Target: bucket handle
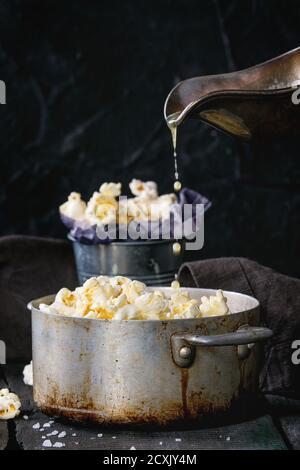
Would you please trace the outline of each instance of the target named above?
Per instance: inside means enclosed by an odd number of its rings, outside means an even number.
[[[273,331],[268,328],[262,327],[252,327],[248,325],[243,325],[234,332],[215,335],[202,335],[186,333],[175,333],[171,338],[172,351],[174,362],[179,366],[185,368],[190,367],[194,361],[196,350],[196,346],[208,347],[231,346],[237,346],[238,359],[246,359],[249,355],[254,344],[268,339],[273,336]]]

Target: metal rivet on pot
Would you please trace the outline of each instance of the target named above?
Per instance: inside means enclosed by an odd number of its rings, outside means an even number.
[[[252,347],[251,349],[248,344],[244,345],[238,345],[237,349],[238,357],[238,358],[242,360],[248,358],[251,352]]]
[[[190,347],[184,346],[180,349],[179,354],[179,356],[184,359],[189,359],[191,357],[192,353],[192,351]]]

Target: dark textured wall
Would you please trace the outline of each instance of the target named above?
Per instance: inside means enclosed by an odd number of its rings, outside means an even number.
[[[7,105],[0,105],[0,234],[18,233],[63,236],[65,232],[57,216],[57,207],[71,190],[79,190],[86,198],[104,180],[122,181],[125,185],[133,176],[157,181],[162,192],[172,190],[173,176],[170,137],[163,119],[163,106],[167,93],[178,80],[197,75],[222,73],[253,65],[300,45],[299,31],[300,17],[300,1],[263,0],[181,0],[104,2],[98,1],[0,0],[0,78],[7,83]],[[300,275],[300,162],[296,143],[286,146],[276,146],[276,151],[244,148],[230,138],[200,123],[190,121],[180,129],[179,143],[181,181],[211,198],[214,204],[206,218],[206,242],[200,257],[236,255],[247,256],[291,274]]]

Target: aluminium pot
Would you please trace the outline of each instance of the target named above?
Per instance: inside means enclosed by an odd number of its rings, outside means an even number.
[[[38,309],[38,304],[53,302],[53,295],[33,301],[30,305],[32,316],[34,395],[36,403],[44,412],[81,421],[91,420],[103,424],[144,424],[148,423],[162,425],[181,422],[188,423],[220,411],[227,411],[246,394],[250,396],[258,390],[258,378],[261,356],[259,344],[273,335],[271,330],[260,327],[259,301],[249,296],[232,292],[225,292],[232,314],[225,316],[163,321],[151,320],[147,321],[139,320],[120,321],[84,319],[43,313]],[[192,297],[198,299],[202,296],[215,294],[216,290],[198,289],[184,289],[189,291]],[[159,288],[166,292],[169,288]]]
[[[75,240],[69,235],[68,237],[72,242],[79,282],[81,286],[85,281],[91,277],[102,275],[106,275],[111,276],[120,275],[138,280],[145,283],[150,286],[169,286],[173,280],[181,265],[184,261],[184,242],[180,241],[181,247],[181,251],[177,254],[173,254],[173,248],[174,240],[157,240],[119,241],[103,244],[89,245],[81,243]]]

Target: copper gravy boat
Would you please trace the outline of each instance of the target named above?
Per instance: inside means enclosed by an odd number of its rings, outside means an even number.
[[[177,126],[188,117],[195,117],[225,132],[244,140],[248,140],[262,136],[267,137],[299,135],[300,125],[300,107],[293,103],[292,96],[300,84],[300,47],[271,60],[244,70],[226,74],[197,77],[185,80],[176,85],[167,98],[164,111],[166,122],[172,121]]]

